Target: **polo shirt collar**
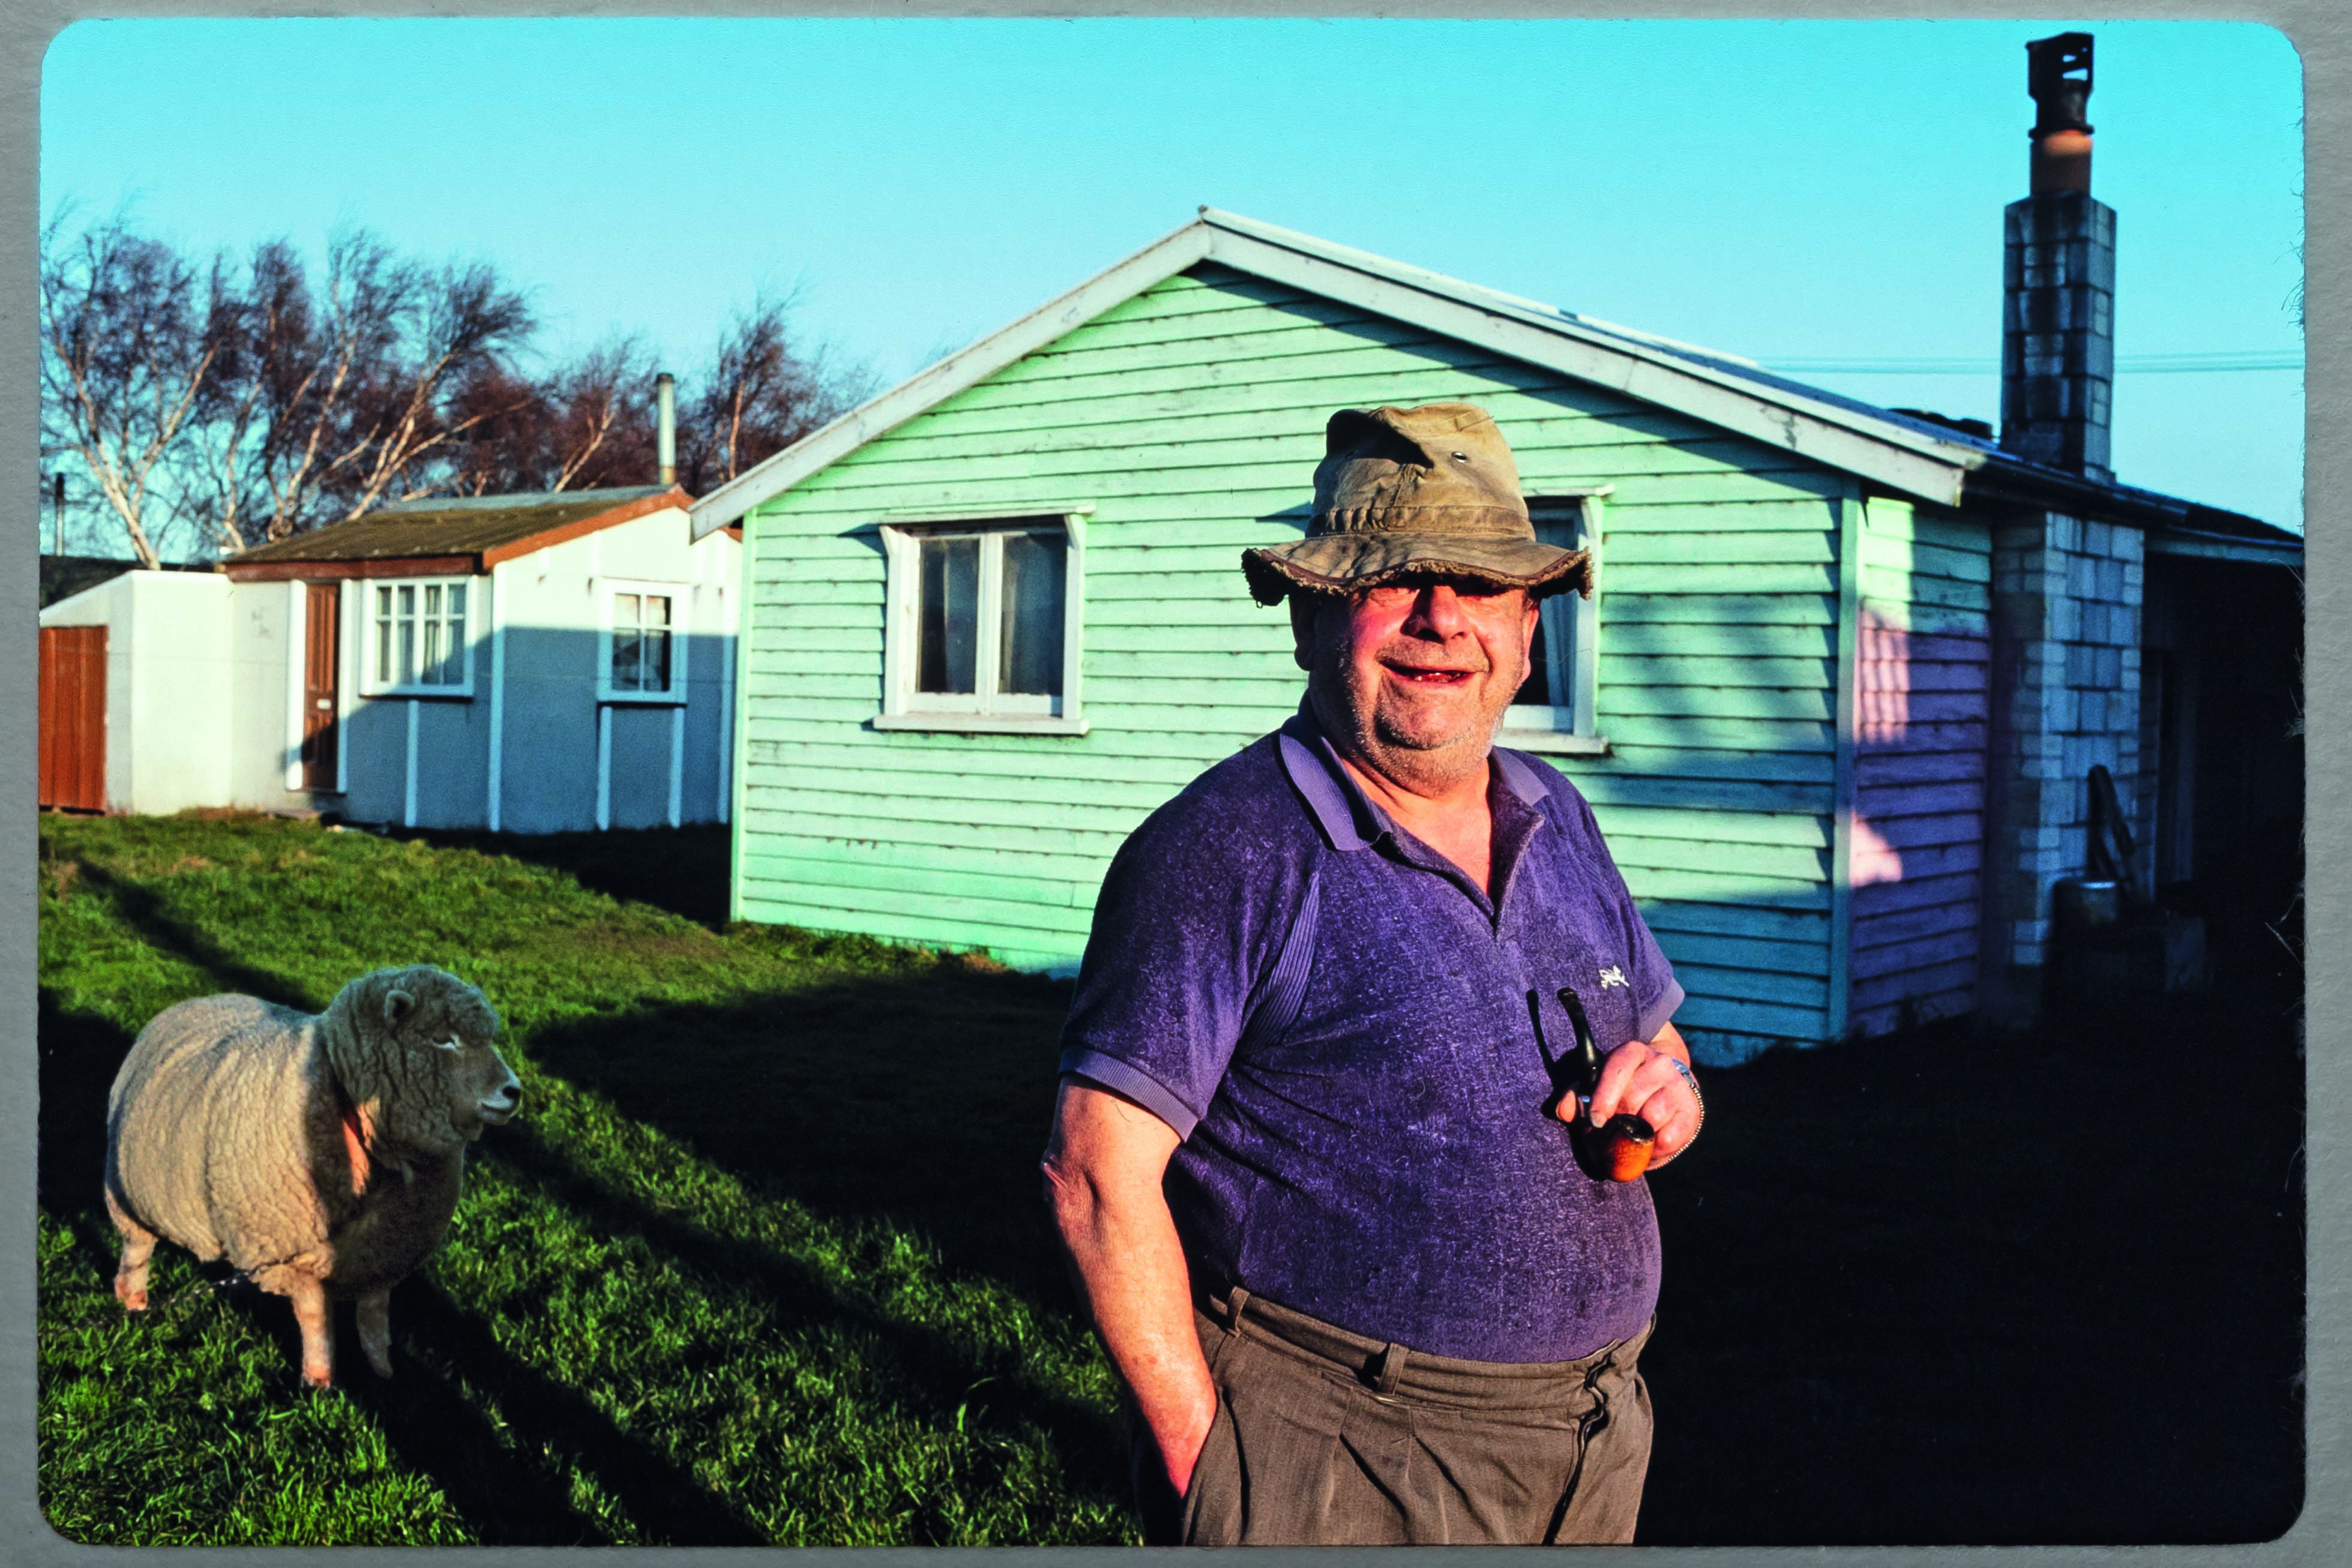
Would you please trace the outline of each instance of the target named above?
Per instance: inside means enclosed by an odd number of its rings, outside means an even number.
[[[1304,697],[1297,711],[1279,727],[1279,752],[1285,769],[1335,851],[1352,852],[1369,847],[1391,828],[1385,814],[1376,808],[1344,768]],[[1504,786],[1526,806],[1539,811],[1548,793],[1538,777],[1519,754],[1496,746],[1489,751]]]

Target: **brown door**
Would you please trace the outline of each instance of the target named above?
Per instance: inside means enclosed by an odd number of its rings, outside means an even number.
[[[339,642],[339,583],[308,583],[306,608],[303,740],[300,754],[305,789],[332,791],[337,788],[337,681]]]
[[[97,811],[105,810],[105,745],[107,631],[102,627],[41,627],[38,648],[38,787],[40,806]]]

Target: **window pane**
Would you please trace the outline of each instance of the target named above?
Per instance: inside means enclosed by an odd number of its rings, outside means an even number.
[[[918,688],[921,692],[967,694],[975,692],[977,599],[980,540],[972,537],[922,539],[919,616]]]
[[[667,693],[670,688],[670,632],[665,629],[650,628],[643,634],[642,675],[642,690]]]
[[[454,622],[461,621],[466,612],[467,589],[464,584],[451,584],[447,591],[447,612]],[[453,631],[453,641],[461,641]]]
[[[424,589],[424,598],[423,613],[428,617],[439,617],[442,613],[443,588],[438,584],[426,584]]]
[[[1018,533],[1003,538],[1003,593],[998,691],[1013,694],[1055,695],[1061,692],[1064,632],[1064,580],[1066,549],[1059,535]]]
[[[452,590],[452,615],[448,622],[446,649],[446,663],[442,684],[456,685],[463,684],[465,650],[465,621],[458,612],[461,608],[462,590]]]
[[[611,685],[615,690],[631,691],[639,689],[640,673],[640,634],[634,625],[615,628],[613,639]]]
[[[635,627],[639,622],[638,596],[633,593],[615,593],[614,602],[614,623],[616,629],[622,627]]]
[[[668,626],[669,622],[670,599],[666,596],[646,595],[644,601],[644,624],[649,628]]]
[[[389,587],[380,587],[376,591],[376,647],[374,669],[376,679],[381,682],[390,682],[394,676],[392,649],[393,645],[392,591]]]
[[[442,684],[444,677],[443,670],[444,624],[439,619],[427,619],[423,622],[423,641],[422,678],[424,684]],[[429,607],[439,598],[438,589],[428,587],[425,595]]]
[[[413,616],[415,612],[415,590],[414,585],[403,585],[397,590],[399,612],[403,617]]]
[[[1550,665],[1548,644],[1552,625],[1562,601],[1556,596],[1541,603],[1538,626],[1529,652],[1529,673],[1513,700],[1518,704],[1549,706],[1554,700],[1550,689]]]
[[[398,649],[397,685],[406,685],[415,683],[415,640],[416,623],[413,618],[402,618],[395,623]],[[412,591],[403,590],[403,598],[413,598]]]

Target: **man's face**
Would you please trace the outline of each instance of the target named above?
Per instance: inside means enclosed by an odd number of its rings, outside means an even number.
[[[1496,723],[1526,677],[1538,609],[1521,589],[1496,591],[1439,578],[1401,581],[1352,595],[1294,595],[1292,608],[1297,662],[1309,673],[1309,695],[1324,727],[1399,783],[1444,788],[1484,765]]]

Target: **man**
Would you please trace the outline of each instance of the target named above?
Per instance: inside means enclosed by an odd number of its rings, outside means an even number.
[[[1645,1185],[1591,1179],[1575,1163],[1554,1078],[1574,1039],[1558,991],[1576,991],[1607,1054],[1590,1117],[1638,1113],[1656,1129],[1654,1166],[1688,1144],[1704,1114],[1672,1014],[1684,995],[1626,893],[1580,795],[1551,768],[1491,745],[1500,717],[1527,673],[1540,594],[1591,588],[1588,558],[1536,540],[1507,448],[1490,417],[1466,403],[1334,414],[1307,538],[1243,559],[1254,595],[1288,605],[1307,700],[1283,728],[1208,771],[1132,834],[1108,873],[1067,1024],[1045,1186],[1081,1293],[1129,1395],[1139,1504],[1153,1543],[1537,1542],[1631,1540],[1649,1447],[1649,1405],[1636,1365],[1657,1294],[1658,1236]]]

